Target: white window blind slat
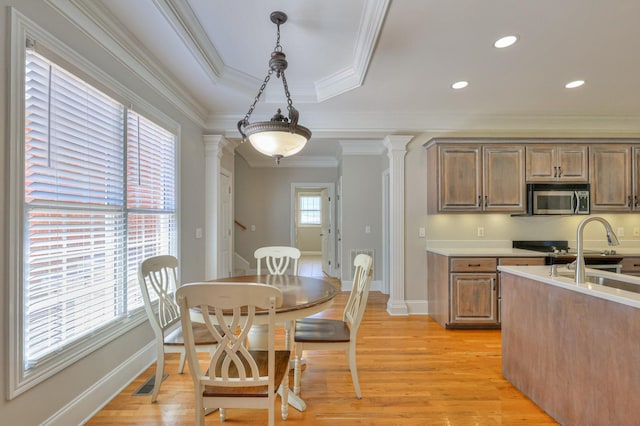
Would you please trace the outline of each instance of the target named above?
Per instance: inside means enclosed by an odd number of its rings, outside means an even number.
[[[24,327],[23,364],[27,370],[47,361],[64,349],[93,336],[101,329],[127,316],[142,305],[137,282],[137,267],[144,258],[160,254],[177,254],[175,136],[149,120],[130,111],[116,101],[34,52],[27,52],[25,68],[25,239],[23,299]],[[128,126],[135,122],[135,132],[125,132],[125,119]]]

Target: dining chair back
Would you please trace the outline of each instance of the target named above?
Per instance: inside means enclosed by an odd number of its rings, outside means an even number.
[[[196,425],[204,425],[205,408],[219,408],[222,422],[227,408],[268,408],[268,425],[274,425],[276,392],[280,390],[282,397],[282,418],[286,419],[288,412],[288,378],[290,351],[275,350],[275,309],[282,304],[282,293],[278,288],[264,284],[248,283],[190,283],[178,288],[177,297],[180,308],[189,368],[194,384],[196,407]],[[198,308],[208,331],[219,343],[215,351],[206,362],[206,369],[202,368],[195,349],[190,311]],[[250,349],[245,343],[249,333],[257,318],[264,319],[265,313],[256,314],[258,310],[266,310],[267,336],[267,350]]]
[[[292,275],[298,275],[298,264],[301,254],[300,250],[294,247],[282,246],[269,246],[256,249],[254,255],[257,262],[257,273],[259,276],[262,272],[261,264],[263,259],[270,275],[283,275],[290,271]]]
[[[157,355],[156,371],[154,385],[151,397],[152,402],[156,402],[164,374],[165,353],[180,353],[178,372],[183,373],[185,361],[184,341],[181,327],[177,325],[180,321],[180,311],[175,299],[175,293],[178,286],[178,260],[173,255],[160,255],[145,259],[138,267],[138,279],[146,313],[155,336]],[[217,342],[205,333],[206,329],[199,325],[193,333],[200,351],[213,351]]]
[[[358,378],[356,360],[356,345],[357,333],[366,308],[372,277],[372,258],[364,254],[358,254],[354,260],[355,271],[352,289],[343,312],[343,316],[341,320],[319,318],[306,318],[296,321],[294,336],[295,348],[294,393],[299,395],[300,387],[301,358],[304,350],[344,350],[347,357],[357,399],[362,397]]]

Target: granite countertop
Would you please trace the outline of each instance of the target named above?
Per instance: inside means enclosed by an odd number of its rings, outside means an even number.
[[[546,257],[548,253],[520,249],[495,247],[481,248],[444,247],[428,247],[427,251],[442,255],[454,257],[456,256],[491,257]]]
[[[498,266],[498,270],[504,273],[508,273],[545,284],[551,285],[569,290],[612,301],[636,308],[640,308],[640,294],[601,285],[588,283],[580,284],[576,284],[573,278],[574,271],[570,271],[565,267],[561,267],[557,269],[558,276],[550,276],[550,266]],[[614,280],[622,281],[640,286],[640,277],[636,277],[632,276],[597,270],[587,268],[587,274],[592,273],[596,275],[610,278]],[[569,277],[565,276],[560,276],[563,274],[570,275]]]

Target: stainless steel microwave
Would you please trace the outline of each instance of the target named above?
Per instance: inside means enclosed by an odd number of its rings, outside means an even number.
[[[534,215],[588,215],[590,212],[590,188],[589,184],[527,184],[528,213]]]

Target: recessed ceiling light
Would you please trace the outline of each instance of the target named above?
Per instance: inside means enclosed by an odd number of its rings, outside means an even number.
[[[450,86],[454,89],[461,89],[466,87],[470,84],[466,81],[459,81],[454,83]]]
[[[574,80],[576,81],[572,81],[566,84],[565,87],[566,88],[570,89],[579,87],[585,84],[585,81],[583,80]]]
[[[518,37],[514,35],[509,35],[501,38],[494,42],[494,47],[499,48],[505,48],[510,46],[514,44],[518,39]]]

